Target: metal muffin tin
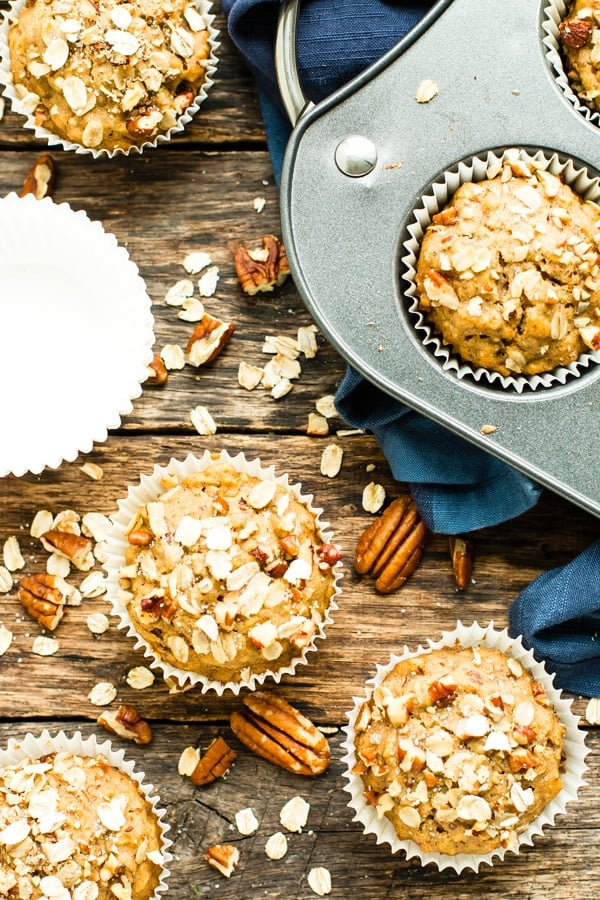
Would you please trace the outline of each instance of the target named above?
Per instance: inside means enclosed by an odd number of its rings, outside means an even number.
[[[306,306],[325,335],[347,361],[382,390],[486,450],[595,515],[600,515],[600,457],[596,445],[600,414],[598,395],[599,364],[593,365],[579,377],[551,387],[520,393],[465,379],[443,370],[422,344],[407,319],[402,288],[401,256],[413,210],[434,180],[462,160],[494,150],[517,147],[572,159],[596,178],[600,161],[600,131],[573,106],[556,82],[556,75],[546,55],[542,25],[549,0],[440,0],[411,32],[372,67],[316,106],[305,100],[295,66],[295,27],[298,0],[286,0],[282,10],[275,58],[283,99],[295,125],[285,155],[281,185],[282,233],[294,280]],[[440,91],[430,103],[416,103],[415,91],[423,79],[434,79]],[[497,426],[494,433],[482,434],[483,425]]]

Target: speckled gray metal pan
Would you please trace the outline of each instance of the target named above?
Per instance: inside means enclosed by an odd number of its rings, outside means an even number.
[[[296,124],[285,155],[281,189],[283,237],[294,280],[309,311],[328,339],[353,366],[387,393],[483,448],[596,515],[600,515],[600,455],[596,446],[600,417],[598,386],[600,367],[596,361],[570,377],[524,391],[509,390],[491,381],[460,377],[443,366],[423,344],[410,321],[401,260],[414,210],[437,178],[466,159],[514,147],[575,163],[596,180],[600,163],[600,129],[575,107],[559,84],[545,44],[549,0],[441,0],[407,37],[364,73],[318,105],[306,103],[297,79],[293,49],[297,3],[290,0],[283,6],[276,56],[284,101]],[[415,102],[416,87],[427,78],[436,82],[439,90],[432,103]],[[497,430],[483,435],[481,427],[491,425]]]

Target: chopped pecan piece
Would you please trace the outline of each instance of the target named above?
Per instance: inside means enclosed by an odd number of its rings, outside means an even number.
[[[238,848],[231,844],[218,844],[212,846],[206,851],[205,858],[206,862],[226,877],[230,877],[234,870],[239,860],[239,852]]]
[[[290,772],[310,776],[320,775],[328,768],[330,760],[330,748],[325,737],[308,718],[304,716],[281,696],[267,692],[257,691],[244,697],[244,710],[234,711],[230,717],[231,727],[238,739],[258,755]]]
[[[43,573],[30,576],[24,576],[21,580],[18,592],[18,598],[30,615],[46,628],[51,631],[55,630],[63,616],[65,603],[69,592],[66,582],[58,576]]]
[[[50,552],[55,552],[67,558],[80,570],[86,571],[94,566],[94,558],[92,552],[92,542],[89,538],[69,532],[54,529],[46,532],[40,536],[41,544]]]
[[[230,339],[235,329],[235,325],[230,322],[224,322],[205,313],[200,321],[195,327],[187,344],[185,353],[187,361],[192,365],[196,367],[210,363],[219,355]]]
[[[564,20],[559,24],[559,35],[561,43],[566,47],[570,49],[578,49],[584,46],[589,40],[593,30],[592,20],[588,19],[573,18]]]
[[[211,783],[228,772],[237,755],[235,751],[230,747],[223,738],[219,736],[210,743],[202,756],[195,747],[189,747],[184,750],[180,758],[179,769],[180,774],[188,775],[193,784],[199,786]]]
[[[470,583],[473,569],[474,555],[474,545],[472,541],[459,536],[449,536],[449,547],[453,569],[457,590],[462,591],[466,589]]]
[[[156,353],[154,353],[152,361],[148,364],[148,377],[146,380],[146,384],[161,386],[168,380],[168,371],[160,355]]]
[[[409,495],[402,495],[394,500],[386,510],[370,524],[360,537],[355,550],[354,565],[356,572],[360,575],[370,574],[375,577],[375,589],[382,593],[389,593],[399,588],[414,571],[421,560],[427,536],[427,530],[414,503]]]
[[[37,199],[42,199],[51,194],[54,181],[55,169],[54,159],[48,153],[43,153],[37,159],[25,177],[20,194],[21,198],[31,193]]]
[[[148,722],[142,718],[134,708],[126,705],[120,705],[117,710],[106,710],[98,717],[97,722],[110,732],[124,739],[133,741],[137,744],[144,745],[150,743],[153,737],[151,728]]]
[[[283,245],[275,236],[268,234],[262,237],[262,249],[249,250],[243,245],[238,246],[234,254],[234,265],[237,276],[245,293],[253,295],[260,291],[270,291],[282,284],[290,273],[289,265]]]

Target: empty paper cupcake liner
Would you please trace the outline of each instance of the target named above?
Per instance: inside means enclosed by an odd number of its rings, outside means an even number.
[[[559,36],[559,27],[561,22],[566,16],[571,3],[561,0],[546,0],[543,7],[542,16],[543,43],[547,60],[555,77],[556,82],[566,98],[581,115],[594,126],[600,126],[600,113],[589,106],[579,97],[573,88],[564,67],[564,61],[561,52]]]
[[[118,501],[119,512],[111,518],[113,525],[106,543],[107,559],[104,566],[107,572],[107,598],[112,604],[112,613],[119,618],[119,627],[135,640],[135,648],[142,648],[151,668],[161,669],[165,681],[174,686],[174,690],[199,686],[203,692],[214,691],[221,696],[227,690],[237,695],[244,688],[254,689],[269,679],[279,682],[284,674],[294,674],[298,665],[308,663],[307,655],[317,649],[316,640],[325,638],[325,629],[332,621],[332,614],[339,608],[335,599],[340,592],[339,582],[342,576],[342,565],[339,561],[332,568],[334,576],[334,593],[311,641],[288,664],[274,667],[259,673],[252,673],[245,679],[224,682],[211,679],[200,673],[176,667],[158,656],[153,648],[137,631],[125,603],[120,597],[120,571],[124,564],[128,543],[125,535],[140,507],[165,492],[160,480],[168,474],[175,474],[180,478],[201,471],[217,461],[232,465],[236,470],[267,481],[274,482],[293,492],[295,498],[314,514],[319,534],[325,544],[333,541],[328,523],[320,521],[322,510],[314,506],[312,495],[304,495],[300,484],[290,484],[287,474],[277,475],[273,466],[264,467],[258,458],[249,462],[242,452],[232,457],[225,449],[217,455],[207,450],[200,458],[190,454],[183,460],[172,459],[166,466],[155,466],[152,474],[141,476],[139,485],[130,487],[127,497]]]
[[[517,854],[523,845],[533,845],[533,837],[543,834],[544,828],[554,825],[556,816],[565,813],[567,804],[577,798],[578,791],[585,783],[583,776],[586,770],[585,758],[588,751],[585,745],[583,732],[578,728],[577,721],[570,708],[573,701],[564,699],[553,685],[553,677],[548,674],[543,664],[536,661],[531,651],[526,651],[520,638],[510,638],[506,629],[496,630],[493,622],[483,629],[477,622],[468,627],[458,621],[455,629],[444,633],[439,641],[428,640],[426,647],[420,646],[413,652],[406,646],[401,654],[392,656],[386,665],[377,665],[376,675],[367,682],[367,692],[365,696],[354,698],[354,707],[348,714],[349,723],[344,727],[346,738],[342,744],[346,751],[342,761],[347,765],[343,776],[349,783],[343,787],[351,796],[348,806],[355,812],[353,819],[362,825],[364,833],[375,835],[377,844],[389,844],[392,852],[403,851],[408,859],[416,858],[424,865],[431,863],[441,869],[454,869],[458,874],[468,868],[476,872],[482,864],[492,865],[496,859],[503,859],[508,849],[502,848],[480,855],[461,853],[454,855],[422,851],[415,841],[399,839],[392,823],[384,816],[380,819],[374,806],[365,802],[363,778],[353,772],[357,762],[355,750],[355,724],[362,705],[400,660],[416,657],[440,648],[458,645],[465,648],[482,646],[496,648],[519,662],[544,688],[552,706],[565,729],[563,744],[564,761],[561,770],[562,788],[558,795],[548,803],[540,816],[518,835],[516,848],[511,847],[510,852]]]
[[[560,385],[577,378],[587,369],[600,362],[600,352],[587,351],[568,366],[558,367],[551,371],[530,376],[516,375],[505,376],[498,372],[471,365],[454,352],[432,328],[425,315],[420,311],[415,279],[421,241],[434,215],[447,205],[458,188],[464,183],[481,181],[490,177],[490,172],[499,173],[506,153],[515,153],[515,147],[501,152],[491,151],[463,160],[453,169],[445,172],[434,182],[415,207],[407,228],[410,237],[403,244],[402,262],[404,279],[408,283],[404,293],[407,313],[419,341],[431,354],[442,370],[460,379],[469,379],[518,393]],[[570,159],[561,159],[557,153],[550,155],[540,151],[532,153],[519,149],[520,158],[555,175],[560,175],[573,191],[585,200],[598,202],[600,198],[600,179],[591,176],[585,168]]]
[[[110,765],[124,773],[137,783],[139,790],[150,805],[156,817],[161,834],[161,870],[160,879],[150,900],[157,900],[168,891],[169,865],[173,858],[169,849],[173,843],[167,836],[170,826],[163,820],[166,812],[161,806],[161,800],[154,792],[154,786],[144,781],[144,773],[137,770],[133,761],[126,758],[124,750],[114,750],[110,740],[99,741],[94,734],[86,738],[78,731],[69,736],[63,731],[53,734],[45,730],[38,734],[28,733],[21,739],[9,739],[7,746],[0,749],[0,767],[14,765],[25,759],[38,759],[44,756],[58,752],[68,752],[78,756],[95,758],[102,755]]]
[[[21,98],[16,88],[11,71],[8,33],[11,23],[15,20],[28,0],[13,0],[0,22],[0,85],[4,86],[3,95],[10,100],[13,111],[25,117],[24,127],[33,130],[37,138],[44,141],[50,146],[56,146],[82,154],[88,154],[96,158],[141,153],[171,139],[182,131],[198,111],[213,83],[213,79],[217,66],[218,32],[213,25],[215,17],[211,12],[212,4],[209,0],[191,0],[206,24],[210,53],[205,62],[205,78],[190,106],[179,116],[176,123],[172,128],[141,144],[125,148],[108,149],[88,147],[63,138],[46,128],[36,124],[35,115],[36,99],[31,102],[31,94]]]

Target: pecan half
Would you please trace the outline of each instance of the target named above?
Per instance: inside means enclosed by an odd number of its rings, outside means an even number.
[[[471,581],[474,559],[474,545],[472,541],[458,536],[449,536],[448,541],[454,575],[457,589],[460,591],[466,590]]]
[[[126,705],[120,705],[117,710],[106,710],[98,717],[97,722],[110,732],[124,739],[133,741],[137,744],[144,745],[150,743],[153,737],[151,728],[148,722],[142,718],[134,708]]]
[[[41,544],[50,552],[55,552],[67,558],[81,571],[86,571],[93,567],[95,561],[92,552],[92,542],[89,538],[69,532],[54,529],[46,532],[40,536]]]
[[[22,197],[29,194],[33,194],[36,199],[42,199],[46,196],[50,195],[53,186],[55,173],[55,166],[53,158],[49,154],[45,153],[39,156],[28,172],[24,180],[20,195]]]
[[[230,877],[234,870],[239,860],[240,853],[238,848],[231,844],[218,844],[212,846],[206,851],[205,856],[206,862],[226,877]]]
[[[194,785],[200,786],[211,783],[228,772],[237,755],[235,751],[229,746],[223,738],[219,736],[210,743],[203,755],[194,747],[188,747],[182,752],[179,763],[178,770],[180,774],[188,776]]]
[[[46,628],[51,631],[55,630],[63,616],[66,600],[69,594],[68,586],[64,580],[58,576],[42,573],[29,576],[24,576],[21,580],[18,595],[19,600],[30,615]]]
[[[245,293],[253,295],[260,291],[270,291],[282,284],[290,273],[289,265],[283,245],[274,235],[268,234],[262,237],[262,248],[250,250],[243,245],[238,246],[234,253],[234,266],[239,281]]]
[[[234,323],[222,321],[205,313],[200,321],[195,327],[187,344],[185,353],[187,362],[196,367],[210,363],[219,355],[230,339],[235,329]]]
[[[162,359],[159,354],[155,353],[154,352],[152,361],[148,364],[148,376],[145,384],[161,386],[166,383],[168,376],[168,371]]]
[[[578,49],[584,46],[589,40],[593,30],[593,26],[590,19],[573,18],[569,20],[563,20],[559,26],[559,37],[562,44],[569,49]]]
[[[244,709],[232,713],[230,717],[231,728],[240,741],[258,755],[290,772],[310,776],[320,775],[328,768],[330,761],[330,749],[326,738],[309,719],[304,716],[281,696],[267,692],[257,691],[244,697]]]
[[[360,575],[371,574],[375,579],[375,589],[381,593],[389,593],[399,588],[414,571],[421,560],[427,536],[427,530],[410,495],[401,495],[392,502],[380,516],[373,520],[360,537],[355,550],[354,565],[356,572]]]

